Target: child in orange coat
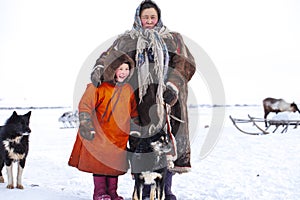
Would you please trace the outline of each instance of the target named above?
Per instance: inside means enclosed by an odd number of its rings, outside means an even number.
[[[110,54],[104,67],[103,82],[97,89],[93,84],[88,84],[87,88],[83,95],[79,104],[79,117],[80,123],[79,130],[68,164],[85,172],[93,173],[94,185],[94,189],[93,200],[123,200],[117,193],[118,176],[126,173],[128,169],[127,153],[126,148],[130,130],[130,123],[132,119],[137,118],[138,114],[136,108],[136,103],[133,88],[126,82],[133,73],[134,62],[130,57],[123,53],[117,51]]]

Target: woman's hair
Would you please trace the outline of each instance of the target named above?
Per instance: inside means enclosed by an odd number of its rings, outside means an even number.
[[[154,8],[156,11],[158,15],[158,20],[160,20],[160,14],[161,16],[160,10],[156,4],[151,1],[145,1],[141,4],[140,8],[140,12],[139,16],[141,17],[141,14],[144,9]]]

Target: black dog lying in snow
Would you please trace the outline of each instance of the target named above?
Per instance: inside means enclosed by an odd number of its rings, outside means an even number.
[[[8,181],[7,188],[12,189],[14,188],[13,177],[13,168],[12,163],[16,161],[18,162],[17,184],[16,187],[23,190],[22,179],[22,173],[25,166],[26,159],[28,152],[29,146],[29,133],[32,131],[29,127],[29,122],[31,114],[31,111],[24,115],[19,115],[14,111],[10,118],[6,121],[5,125],[0,127],[0,182],[4,183],[4,179],[2,175],[2,170],[5,165],[7,169],[7,173]]]

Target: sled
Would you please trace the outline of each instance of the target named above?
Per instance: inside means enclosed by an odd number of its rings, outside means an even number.
[[[281,133],[285,133],[289,130],[287,129],[291,126],[294,126],[294,129],[298,127],[299,124],[300,126],[300,120],[279,120],[271,119],[273,120],[253,117],[248,114],[248,118],[246,119],[234,118],[230,115],[229,117],[231,120],[233,124],[240,132],[251,135],[266,135],[278,131],[279,127],[283,127],[281,129]],[[246,131],[245,129],[241,128],[240,124],[242,124],[243,123],[247,123],[251,124],[255,127],[257,131],[255,132]],[[269,132],[269,128],[270,130],[272,126],[274,128],[272,132]],[[267,122],[267,127],[265,127],[265,122]]]

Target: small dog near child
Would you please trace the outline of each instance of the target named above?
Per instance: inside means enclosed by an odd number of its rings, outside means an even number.
[[[140,138],[139,135],[131,135],[130,139],[130,143],[133,144],[130,150],[131,152],[129,157],[131,165],[132,171],[133,176],[135,181],[134,190],[132,198],[134,200],[142,200],[144,195],[143,192],[144,186],[149,185],[150,187],[150,200],[155,200],[153,199],[161,200],[165,200],[165,191],[164,193],[166,171],[168,166],[170,166],[169,162],[174,163],[172,161],[175,157],[168,155],[172,148],[176,148],[174,143],[175,139],[162,130],[154,136],[147,138]]]
[[[0,127],[0,182],[4,183],[4,179],[2,174],[2,170],[5,164],[7,171],[7,177],[8,181],[7,188],[12,190],[14,187],[13,174],[13,162],[18,162],[17,184],[16,188],[20,189],[24,189],[22,182],[22,173],[25,166],[26,158],[28,153],[29,145],[29,135],[31,131],[29,127],[29,123],[31,114],[31,111],[23,115],[18,115],[15,110],[12,115],[7,119],[6,124]]]

